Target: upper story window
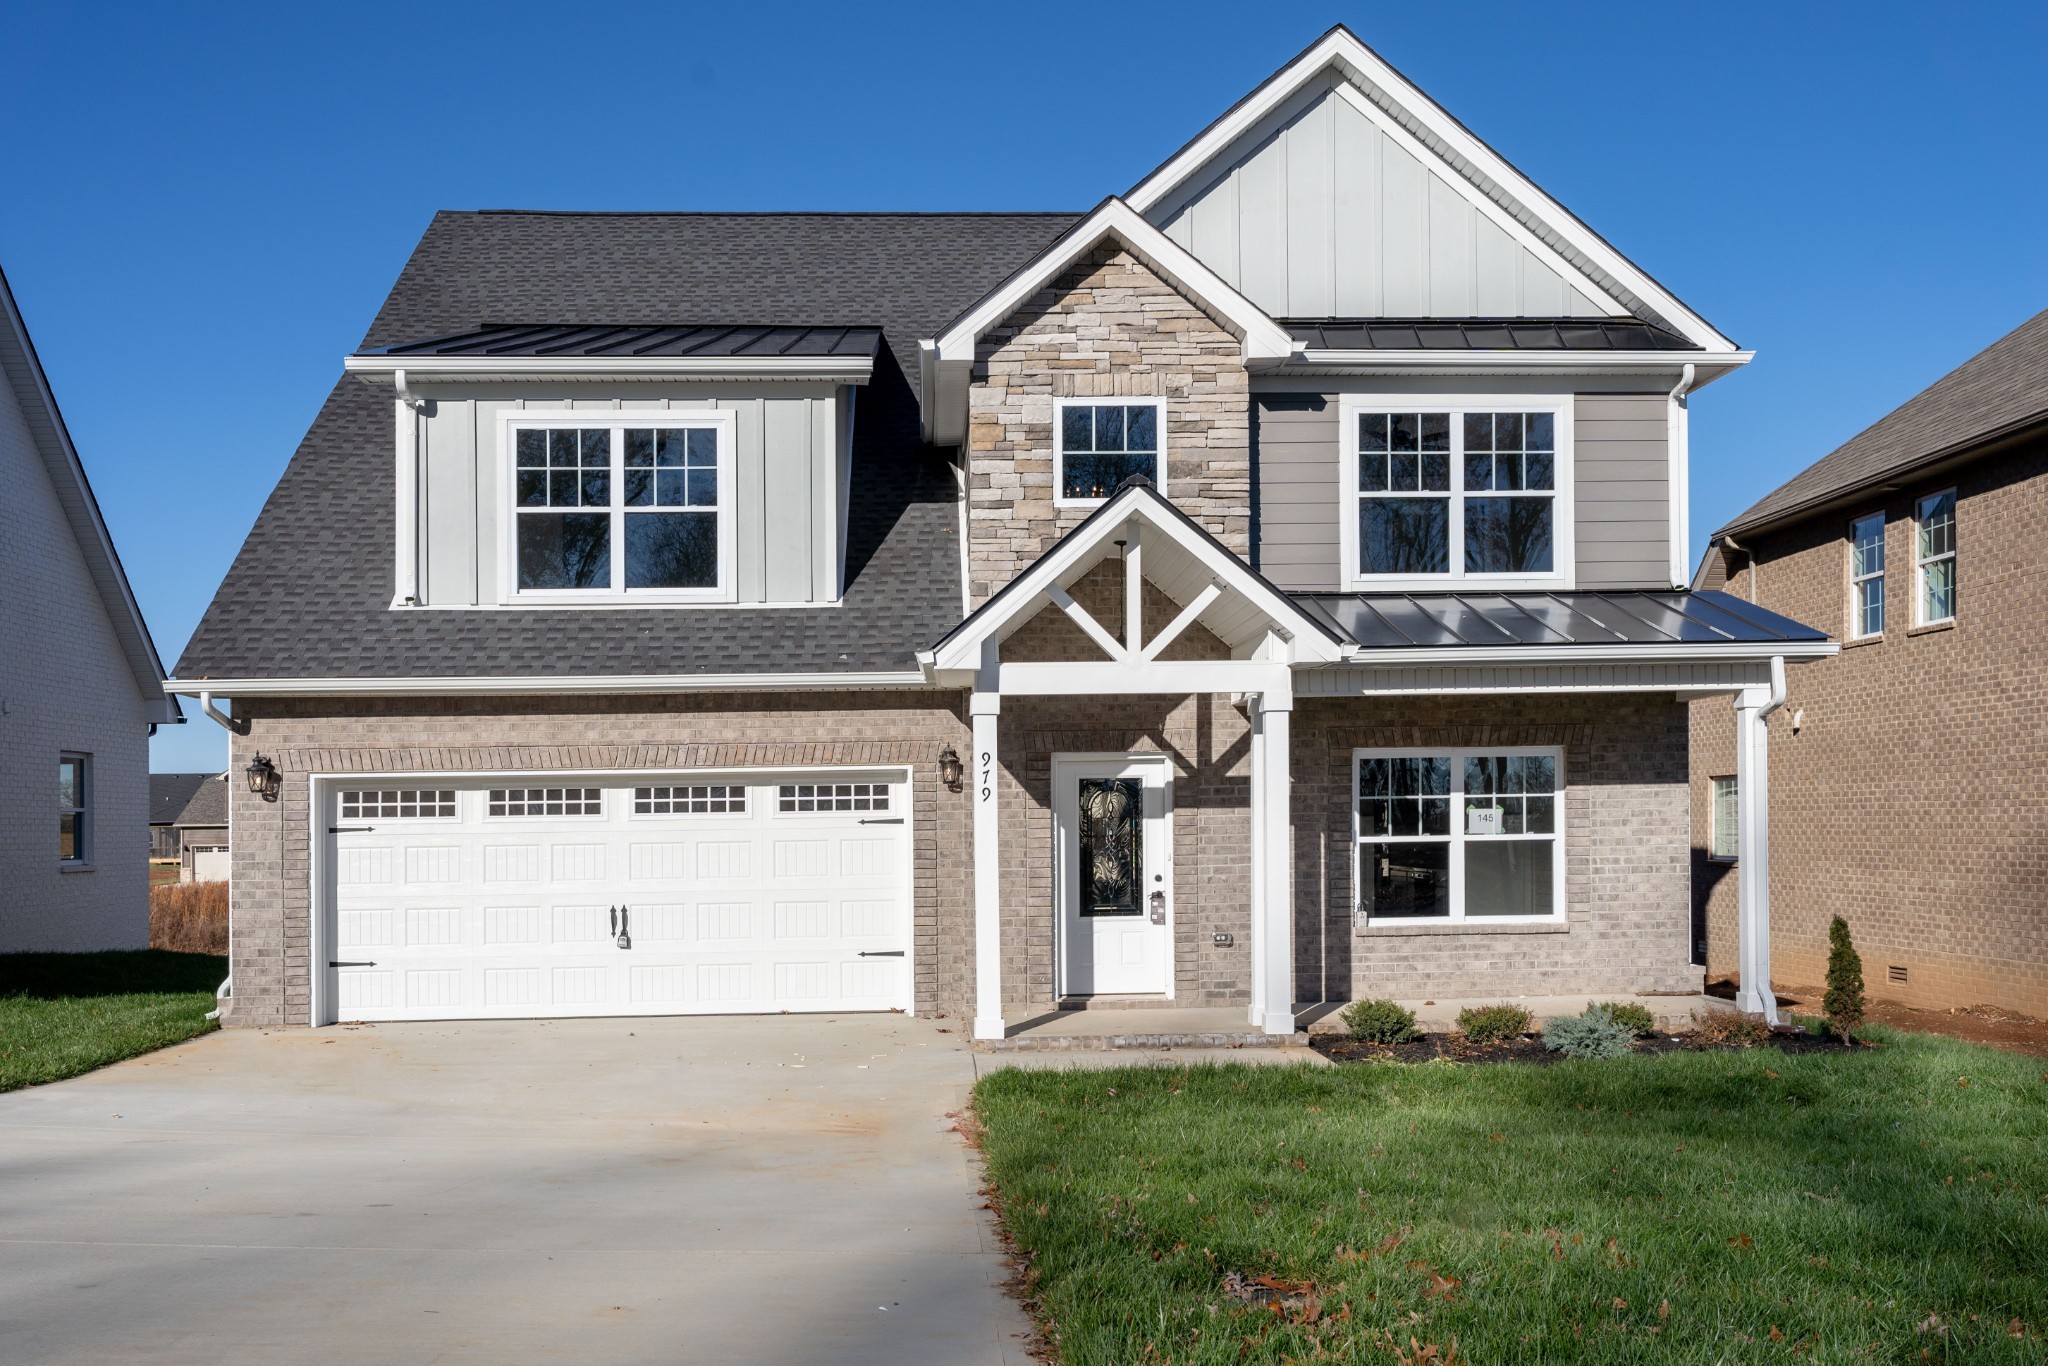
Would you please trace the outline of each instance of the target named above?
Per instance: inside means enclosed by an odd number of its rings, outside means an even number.
[[[67,864],[84,864],[90,856],[90,757],[82,754],[62,754],[59,760],[58,788],[59,792],[59,862]]]
[[[1416,587],[1471,579],[1500,587],[1554,585],[1567,581],[1570,546],[1568,402],[1524,398],[1447,404],[1442,401],[1354,399],[1343,409],[1345,513],[1340,517],[1348,579],[1353,587]]]
[[[1956,615],[1957,582],[1956,567],[1956,491],[1951,489],[1919,499],[1917,507],[1917,540],[1916,569],[1919,624],[1926,625],[1953,621]]]
[[[1885,606],[1885,516],[1880,512],[1855,520],[1850,529],[1851,634],[1855,638],[1873,637],[1883,634]]]
[[[1059,400],[1056,414],[1055,501],[1061,505],[1092,504],[1106,500],[1126,478],[1141,474],[1163,493],[1165,488],[1162,433],[1163,401],[1126,399],[1113,402],[1086,400]]]
[[[630,421],[570,422],[562,415],[518,418],[508,423],[513,511],[509,556],[518,595],[541,597],[648,597],[665,600],[716,599],[730,596],[733,535],[730,418],[723,413],[670,413]]]

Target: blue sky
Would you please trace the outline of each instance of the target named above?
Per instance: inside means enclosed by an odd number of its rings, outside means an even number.
[[[1694,403],[1693,540],[2048,303],[2048,183],[2037,172],[2048,107],[2040,78],[2048,6],[1427,4],[1069,6],[568,4],[7,5],[0,19],[0,252],[167,665],[173,663],[279,473],[435,208],[742,209],[1068,209],[1123,190],[1333,22],[1339,19],[1759,360]],[[224,760],[220,732],[198,717],[155,741],[155,769],[198,769]]]

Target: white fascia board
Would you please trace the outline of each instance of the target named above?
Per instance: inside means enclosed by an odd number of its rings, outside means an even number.
[[[1203,537],[1190,534],[1186,524],[1159,508],[1164,500],[1153,490],[1135,487],[1115,496],[1091,517],[1093,528],[1088,536],[1070,534],[983,607],[937,649],[918,658],[930,672],[977,668],[983,641],[1002,639],[1010,627],[1036,614],[1045,604],[1046,589],[1064,582],[1068,574],[1096,554],[1135,521],[1143,522],[1198,560],[1224,589],[1241,595],[1288,635],[1296,663],[1329,663],[1343,658],[1343,648],[1284,595],[1269,586],[1233,555]]]
[[[927,439],[939,445],[957,444],[965,438],[968,383],[978,342],[985,333],[1007,319],[1032,296],[1107,238],[1116,240],[1195,303],[1209,309],[1241,342],[1244,361],[1249,368],[1265,368],[1284,362],[1298,351],[1293,337],[1270,316],[1120,199],[1110,198],[932,339],[920,341],[921,389],[928,402],[925,419]]]
[[[408,382],[468,382],[537,379],[664,379],[807,380],[859,385],[867,383],[873,374],[872,356],[830,357],[744,356],[714,357],[532,357],[464,356],[423,357],[352,354],[344,359],[345,372],[361,376],[393,378],[402,371]]]
[[[1344,660],[1345,667],[1376,668],[1447,665],[1557,665],[1611,663],[1766,662],[1775,656],[1796,663],[1838,655],[1840,646],[1831,640],[1769,643],[1736,642],[1660,645],[1593,645],[1474,647],[1434,647],[1383,649],[1354,647]]]
[[[1472,170],[1434,152],[1456,174],[1489,182],[1628,292],[1643,300],[1690,339],[1710,352],[1733,352],[1736,345],[1616,250],[1340,24],[1288,64],[1122,197],[1123,201],[1142,215],[1160,204],[1286,100],[1333,66],[1369,98],[1384,101],[1412,120]]]
[[[1450,374],[1616,374],[1677,375],[1689,364],[1697,370],[1695,389],[1752,361],[1754,351],[1713,352],[1656,351],[1376,349],[1304,349],[1295,360],[1268,373],[1276,375],[1395,375],[1421,373]]]
[[[619,694],[688,693],[746,691],[919,689],[929,686],[923,672],[913,670],[801,674],[662,675],[493,677],[469,676],[420,677],[274,678],[167,680],[163,686],[167,694],[195,696],[205,692],[224,697],[289,696],[411,696],[415,695],[480,696],[606,693]]]

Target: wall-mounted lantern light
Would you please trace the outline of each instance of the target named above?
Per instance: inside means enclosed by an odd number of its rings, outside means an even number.
[[[258,753],[245,771],[250,792],[261,797],[266,802],[277,802],[281,784],[281,775],[271,760]]]
[[[949,790],[956,793],[962,790],[964,772],[962,762],[953,746],[949,744],[941,752],[938,759],[940,779]]]

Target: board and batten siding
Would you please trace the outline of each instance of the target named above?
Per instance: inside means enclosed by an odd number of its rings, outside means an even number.
[[[1666,397],[1660,393],[1578,393],[1574,402],[1575,586],[1581,590],[1670,588]],[[1280,589],[1298,592],[1343,592],[1339,521],[1347,506],[1339,480],[1340,394],[1260,393],[1254,395],[1254,475],[1257,489],[1256,568]]]
[[[1575,272],[1569,280],[1451,181],[1454,172],[1406,137],[1390,136],[1337,85],[1326,83],[1295,99],[1217,158],[1220,170],[1187,193],[1164,201],[1148,217],[1168,235],[1267,312],[1282,317],[1546,317],[1623,315],[1628,311]]]
[[[512,585],[503,582],[505,520],[510,516],[509,455],[499,448],[505,413],[562,414],[569,420],[609,421],[614,415],[719,410],[733,414],[734,488],[724,493],[735,536],[735,601],[746,603],[834,602],[841,588],[852,401],[829,386],[780,386],[774,391],[726,385],[715,396],[683,385],[650,393],[641,385],[629,396],[597,395],[543,398],[471,388],[421,395],[430,399],[417,421],[419,487],[417,544],[419,597],[425,606],[495,605],[512,602]]]

